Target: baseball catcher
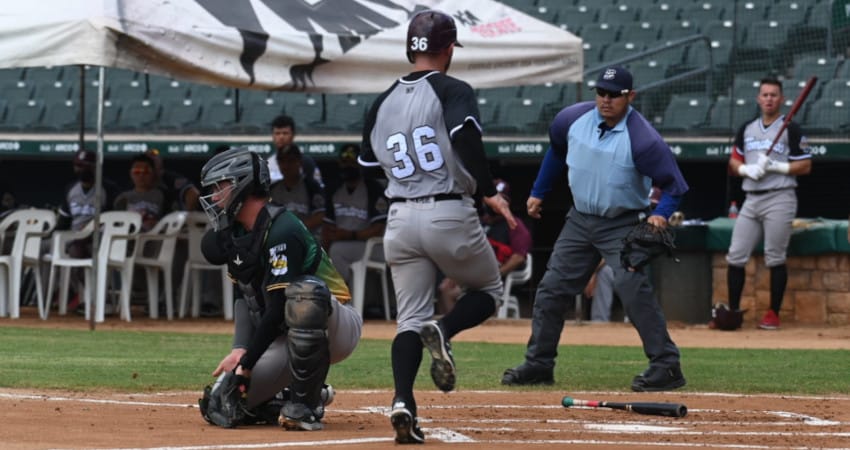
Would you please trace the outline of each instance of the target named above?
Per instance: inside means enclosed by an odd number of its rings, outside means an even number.
[[[623,241],[624,246],[621,252],[621,262],[623,267],[630,271],[639,271],[653,259],[662,254],[666,253],[668,257],[673,257],[673,251],[675,247],[674,241],[675,237],[669,227],[658,227],[646,221],[640,221],[626,236]]]

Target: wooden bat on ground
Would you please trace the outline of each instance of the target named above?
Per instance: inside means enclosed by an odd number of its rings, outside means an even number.
[[[804,87],[795,100],[787,114],[786,114],[781,127],[766,153],[767,156],[772,152],[775,145],[778,141],[796,113],[801,107],[816,83],[818,79],[816,76],[812,76],[807,81]]]
[[[562,405],[565,407],[579,406],[590,407],[605,407],[615,409],[624,410],[646,415],[654,415],[680,418],[686,416],[687,412],[687,408],[684,404],[666,403],[636,402],[628,402],[624,403],[600,401],[594,401],[574,399],[567,396],[562,399]]]

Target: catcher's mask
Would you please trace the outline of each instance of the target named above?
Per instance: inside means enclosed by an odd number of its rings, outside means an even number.
[[[270,179],[268,165],[259,155],[243,147],[238,147],[226,151],[212,157],[203,167],[201,171],[201,184],[206,193],[199,199],[212,226],[216,231],[227,228],[232,225],[233,220],[238,213],[248,195],[267,196],[269,191]]]
[[[746,310],[730,310],[727,304],[719,303],[712,309],[712,318],[711,327],[717,329],[727,331],[732,331],[741,328],[743,321],[743,315]]]

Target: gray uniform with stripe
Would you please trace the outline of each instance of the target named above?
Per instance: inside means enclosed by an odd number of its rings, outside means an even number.
[[[746,193],[746,199],[735,223],[727,259],[728,264],[738,267],[745,266],[754,248],[763,237],[765,261],[767,268],[784,264],[792,229],[791,224],[797,212],[796,177],[792,175],[769,172],[759,180],[744,178],[742,188]],[[760,117],[742,126],[736,135],[733,158],[737,158],[747,164],[755,164],[758,160],[758,155],[767,152],[784,120],[784,116],[774,121],[770,126],[765,127]],[[806,139],[798,125],[792,121],[775,145],[769,157],[774,160],[782,162],[791,162],[811,158]]]
[[[365,166],[381,166],[388,180],[386,197],[397,200],[390,205],[384,241],[386,259],[392,270],[398,305],[398,332],[419,331],[423,322],[432,319],[435,278],[438,269],[464,288],[486,292],[499,301],[503,292],[496,259],[483,231],[471,195],[476,191],[476,181],[463,166],[452,145],[452,135],[470,120],[480,129],[476,99],[473,91],[468,84],[439,72],[415,72],[399,80],[377,99],[366,120],[360,163]],[[434,199],[447,194],[459,195],[459,199]]]

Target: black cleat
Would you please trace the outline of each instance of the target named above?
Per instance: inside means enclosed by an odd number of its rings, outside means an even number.
[[[437,321],[430,321],[423,324],[420,334],[421,339],[424,346],[430,353],[432,358],[431,372],[431,376],[436,386],[442,391],[447,392],[454,390],[456,378],[455,371],[455,366],[451,350],[451,346],[444,333],[440,325]]]
[[[686,385],[686,380],[681,371],[679,363],[667,368],[651,367],[642,373],[634,377],[631,387],[633,391],[640,392],[652,392],[673,390]]]
[[[516,386],[539,385],[550,385],[554,384],[553,371],[550,369],[533,368],[525,364],[505,370],[501,382],[503,385]]]
[[[396,434],[395,441],[400,444],[424,444],[424,434],[418,426],[418,418],[412,414],[406,406],[405,402],[397,399],[394,400],[390,418],[391,423]]]
[[[279,425],[288,430],[303,431],[315,431],[323,429],[320,416],[306,405],[292,401],[286,401],[284,405],[280,411],[280,415],[278,419]]]

